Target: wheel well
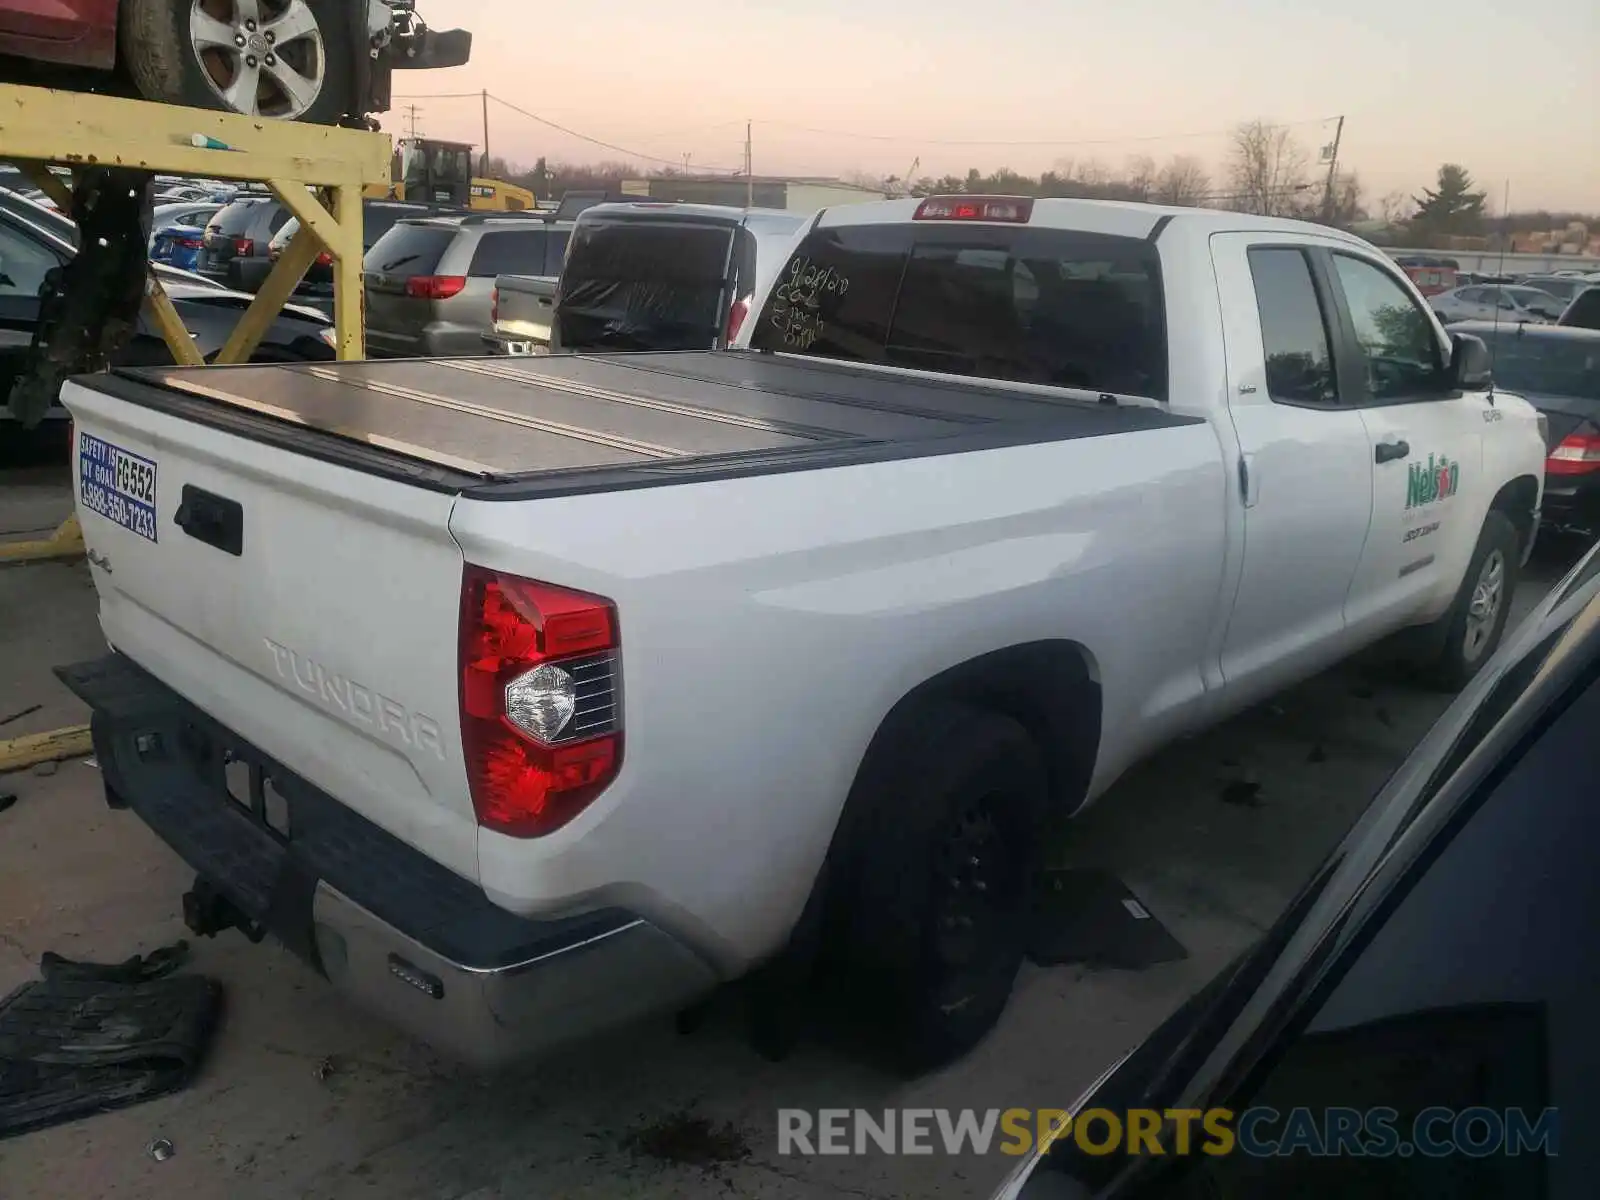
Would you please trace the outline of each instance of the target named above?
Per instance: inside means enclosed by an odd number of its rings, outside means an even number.
[[[931,702],[959,702],[1001,713],[1024,726],[1046,761],[1053,809],[1067,814],[1078,808],[1085,796],[1098,753],[1101,729],[1101,695],[1094,660],[1085,647],[1064,639],[1021,644],[985,654],[948,669],[912,689],[893,706],[880,725],[868,749],[857,777],[874,761],[877,751],[894,740],[894,733]]]
[[[1511,480],[1502,487],[1491,502],[1491,510],[1501,511],[1510,519],[1518,534],[1519,546],[1525,548],[1533,531],[1534,514],[1539,494],[1538,480],[1534,476],[1524,475]]]

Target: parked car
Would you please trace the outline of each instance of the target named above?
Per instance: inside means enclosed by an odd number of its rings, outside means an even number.
[[[1430,305],[1445,323],[1467,320],[1494,320],[1497,314],[1501,320],[1512,322],[1544,323],[1556,320],[1561,315],[1562,302],[1551,294],[1532,287],[1514,286],[1473,286],[1452,289],[1430,297]]]
[[[577,218],[564,262],[551,256],[544,275],[500,274],[495,283],[492,330],[484,337],[494,354],[525,354],[550,350],[583,351],[600,349],[693,350],[722,348],[736,338],[754,299],[784,260],[806,217],[780,210],[744,209],[714,205],[626,202],[590,207]]]
[[[196,270],[202,249],[205,228],[223,205],[210,202],[181,202],[156,206],[153,213],[150,255],[153,261],[166,263],[190,271]]]
[[[1451,329],[1481,338],[1490,351],[1496,388],[1503,386],[1532,404],[1546,417],[1548,451],[1542,507],[1543,527],[1588,538],[1600,537],[1600,330],[1554,325],[1495,326],[1486,322],[1467,322]]]
[[[197,871],[186,910],[196,933],[269,929],[374,1011],[477,1063],[502,1062],[698,996],[759,966],[823,955],[906,1066],[928,1067],[975,1045],[1004,1009],[1018,966],[1045,821],[1079,811],[1143,756],[1389,635],[1404,632],[1431,679],[1459,687],[1493,654],[1536,529],[1545,445],[1533,407],[1490,386],[1484,344],[1445,332],[1400,269],[1361,239],[1321,226],[1199,209],[965,195],[830,207],[808,229],[753,309],[749,350],[334,363],[319,368],[94,376],[65,387],[87,462],[80,512],[110,655],[64,674],[94,714],[96,756],[112,802],[129,807]],[[468,269],[462,238],[512,226],[403,220],[372,249],[374,275]],[[190,525],[146,532],[183,494],[193,503]],[[108,462],[142,464],[124,486]]]
[[[12,57],[4,81],[70,85],[83,82],[82,68],[104,73],[103,78],[87,77],[86,86],[101,91],[119,71],[131,81],[135,94],[149,100],[193,107],[231,110],[248,115],[334,124],[344,117],[388,110],[392,69],[458,66],[470,58],[471,35],[463,30],[432,31],[416,16],[413,4],[387,0],[167,0],[0,0],[0,55]]]
[[[23,366],[40,316],[39,290],[46,272],[72,259],[77,243],[62,236],[49,220],[34,219],[22,207],[27,201],[0,196],[0,397],[8,395]],[[211,356],[221,348],[253,297],[224,289],[187,272],[156,263],[155,270],[201,354]],[[269,325],[252,362],[315,362],[335,359],[333,326],[326,316],[310,308],[288,305]],[[171,363],[171,355],[157,328],[142,316],[133,336],[113,365],[139,365]],[[0,402],[0,437],[9,437],[13,419],[8,406]],[[46,421],[63,420],[67,414],[58,401],[46,415]],[[46,214],[68,225],[72,225],[55,214]]]
[[[363,199],[363,249],[367,250],[401,218],[427,216],[436,211],[425,205],[394,201]],[[318,304],[332,303],[334,293],[332,256],[323,251],[308,270],[296,292],[300,296]],[[275,264],[300,227],[299,219],[291,216],[272,237],[268,245],[268,264]]]
[[[1557,325],[1600,330],[1600,286],[1593,286],[1577,294],[1563,312],[1557,323]]]
[[[274,195],[245,195],[220,208],[205,226],[196,271],[229,287],[250,292],[256,291],[270,270],[269,246],[272,238],[291,217],[290,211]]]
[[[400,220],[364,256],[367,346],[371,356],[480,355],[487,352],[482,335],[491,328],[494,280],[501,272],[541,273],[558,263],[572,225],[531,213],[491,213]]]
[[[1522,285],[1535,288],[1557,298],[1563,306],[1570,303],[1579,293],[1593,286],[1580,275],[1535,275],[1525,276],[1517,282]]]

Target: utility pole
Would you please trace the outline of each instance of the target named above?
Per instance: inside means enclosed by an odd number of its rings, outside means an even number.
[[[752,143],[752,122],[747,119],[747,131],[745,143],[745,171],[747,183],[746,194],[746,209],[753,208],[753,166]]]
[[[481,174],[487,178],[489,171],[489,133],[488,100],[487,90],[483,89],[481,94],[482,106],[483,136],[483,146]]]
[[[1324,201],[1324,218],[1331,224],[1334,214],[1334,190],[1337,162],[1345,116],[1339,115],[1335,135],[1330,154]]]
[[[417,136],[417,122],[418,106],[414,103],[406,106],[405,110],[408,129],[408,137],[414,141]]]

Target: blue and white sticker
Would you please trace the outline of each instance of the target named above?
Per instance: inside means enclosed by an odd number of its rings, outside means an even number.
[[[86,433],[79,432],[80,495],[84,507],[153,542],[157,542],[156,499],[157,466],[155,462]]]

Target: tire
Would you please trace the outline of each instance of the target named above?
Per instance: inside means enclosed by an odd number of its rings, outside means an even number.
[[[337,123],[353,105],[352,39],[347,5],[331,0],[122,0],[119,36],[121,57],[137,92],[147,100],[329,125]],[[231,102],[223,92],[240,70],[254,70],[262,82],[254,93]],[[209,20],[209,39],[202,48],[191,23]],[[313,28],[269,45],[265,39],[276,30],[303,30]],[[312,84],[285,87],[291,69]],[[222,36],[231,28],[236,39],[246,39],[242,48]],[[245,27],[252,9],[259,17],[254,31]]]
[[[1510,606],[1520,572],[1520,538],[1509,517],[1497,510],[1488,512],[1456,599],[1439,624],[1443,632],[1443,644],[1427,673],[1437,686],[1450,691],[1459,690],[1476,675],[1498,647],[1508,619]]]
[[[993,1027],[1007,1002],[1024,956],[1032,891],[1039,865],[1048,789],[1044,761],[1025,729],[1009,717],[959,704],[942,703],[919,710],[875,755],[850,798],[838,908],[831,920],[828,956],[837,960],[862,1012],[882,1027],[879,1044],[901,1069],[918,1072],[942,1066],[975,1046]]]

